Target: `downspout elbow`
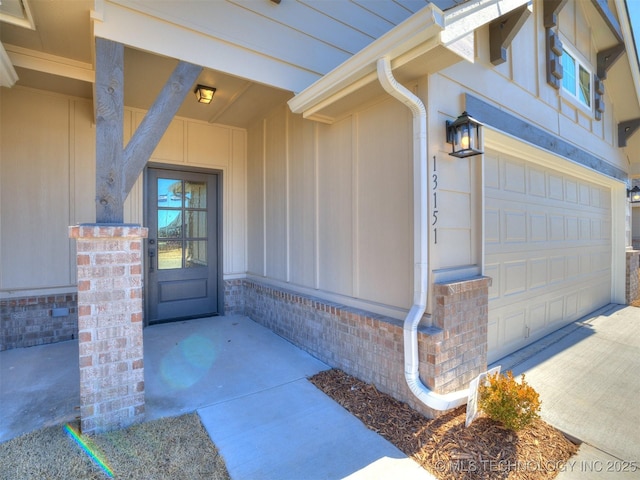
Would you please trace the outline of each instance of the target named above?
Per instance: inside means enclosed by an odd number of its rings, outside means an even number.
[[[428,270],[427,259],[428,232],[427,209],[427,187],[426,108],[421,100],[410,91],[396,81],[392,73],[389,58],[383,57],[377,60],[377,73],[379,81],[385,91],[409,108],[413,116],[413,162],[414,196],[414,303],[405,319],[403,328],[404,346],[405,380],[412,393],[425,405],[433,410],[442,411],[450,410],[466,403],[468,396],[468,390],[462,390],[446,394],[439,394],[431,390],[421,382],[419,375],[418,335],[417,329],[426,309],[427,301]]]

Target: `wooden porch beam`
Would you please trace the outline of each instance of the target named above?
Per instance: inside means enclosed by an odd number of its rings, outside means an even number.
[[[608,70],[612,67],[615,62],[625,51],[625,47],[624,43],[620,43],[608,49],[597,52],[597,74],[600,79],[605,79],[607,75]]]
[[[557,26],[557,16],[568,0],[544,0],[543,4],[544,6],[544,26],[548,29]]]
[[[630,120],[618,123],[618,146],[621,148],[626,147],[628,138],[636,132],[640,127],[640,118]]]
[[[184,62],[180,62],[175,69],[132,137],[124,150],[124,187],[125,197],[130,192],[134,184],[165,132],[176,113],[202,70],[202,67]]]
[[[106,224],[124,224],[124,203],[135,182],[203,68],[184,62],[179,63],[127,145],[123,150],[124,86],[124,46],[116,42],[96,37],[96,71],[95,92],[96,114],[96,222]]]
[[[519,31],[532,13],[531,3],[524,5],[501,17],[490,23],[489,32],[490,30],[490,59],[492,64],[497,65],[506,62],[507,56],[507,49]]]

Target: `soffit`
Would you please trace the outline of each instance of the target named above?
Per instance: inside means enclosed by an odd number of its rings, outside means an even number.
[[[196,37],[211,27],[207,21],[223,9],[237,13],[237,19],[258,18],[270,24],[272,29],[291,29],[304,37],[308,47],[300,59],[303,68],[314,71],[304,87],[426,5],[426,0],[391,0],[387,2],[360,0],[337,2],[319,2],[312,0],[284,1],[279,5],[268,0],[180,1],[147,2],[143,0],[128,0],[121,3],[123,11],[134,12],[137,6],[177,5],[184,12],[191,10],[187,23],[201,25],[201,31],[193,32]],[[92,14],[102,23],[110,23],[110,17],[100,18],[93,10],[105,4],[117,5],[119,0],[96,2],[92,0],[3,0],[4,9],[23,10],[19,2],[28,1],[35,30],[23,24],[7,23],[6,19],[0,23],[0,39],[19,77],[16,85],[87,98],[92,98],[93,59]],[[185,117],[243,127],[268,110],[292,96],[291,90],[270,86],[249,75],[236,75],[224,69],[205,68],[197,81],[218,88],[212,104],[207,106],[198,104],[189,95],[177,115]],[[155,37],[149,44],[151,48],[122,40],[128,47],[125,51],[125,103],[135,108],[148,109],[176,62],[168,57],[184,58],[188,52],[184,47],[171,56],[153,48]],[[259,49],[263,47],[250,34],[251,22],[240,22],[229,40],[239,44],[249,37],[255,42],[247,47]],[[275,45],[267,39],[262,43],[271,50],[266,53],[288,55],[292,45]],[[338,54],[316,56],[317,63],[309,65],[309,52],[330,50]],[[141,28],[130,28],[131,36],[146,37],[150,33]],[[443,8],[454,6],[457,0],[435,0]],[[289,76],[284,71],[271,76],[287,81]],[[203,49],[207,57],[215,57],[218,51]],[[150,14],[131,16],[140,20],[149,20]],[[184,25],[172,24],[177,30],[186,30]],[[188,50],[197,50],[199,46],[195,41]],[[296,57],[290,57],[287,62],[296,62]],[[256,67],[263,71],[274,69]],[[111,25],[118,23],[111,17]]]

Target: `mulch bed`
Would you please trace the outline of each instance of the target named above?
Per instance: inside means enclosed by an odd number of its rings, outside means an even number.
[[[521,479],[534,480],[554,478],[578,448],[559,431],[540,420],[517,432],[506,429],[499,423],[484,417],[475,420],[469,427],[465,429],[465,407],[461,407],[434,420],[428,419],[404,403],[341,371],[336,369],[320,372],[309,379],[313,384],[358,418],[369,428],[385,438],[439,479]]]

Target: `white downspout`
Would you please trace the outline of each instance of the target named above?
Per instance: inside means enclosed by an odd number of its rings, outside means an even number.
[[[428,281],[428,255],[427,168],[427,142],[426,109],[422,101],[415,95],[397,82],[392,73],[389,58],[383,57],[377,60],[377,70],[378,78],[385,91],[408,107],[413,115],[413,142],[414,216],[414,297],[413,304],[404,322],[404,343],[405,379],[412,393],[426,406],[439,411],[444,411],[466,404],[468,396],[468,389],[445,394],[438,394],[432,391],[421,382],[419,374],[418,338],[417,333],[418,325],[426,309]]]

